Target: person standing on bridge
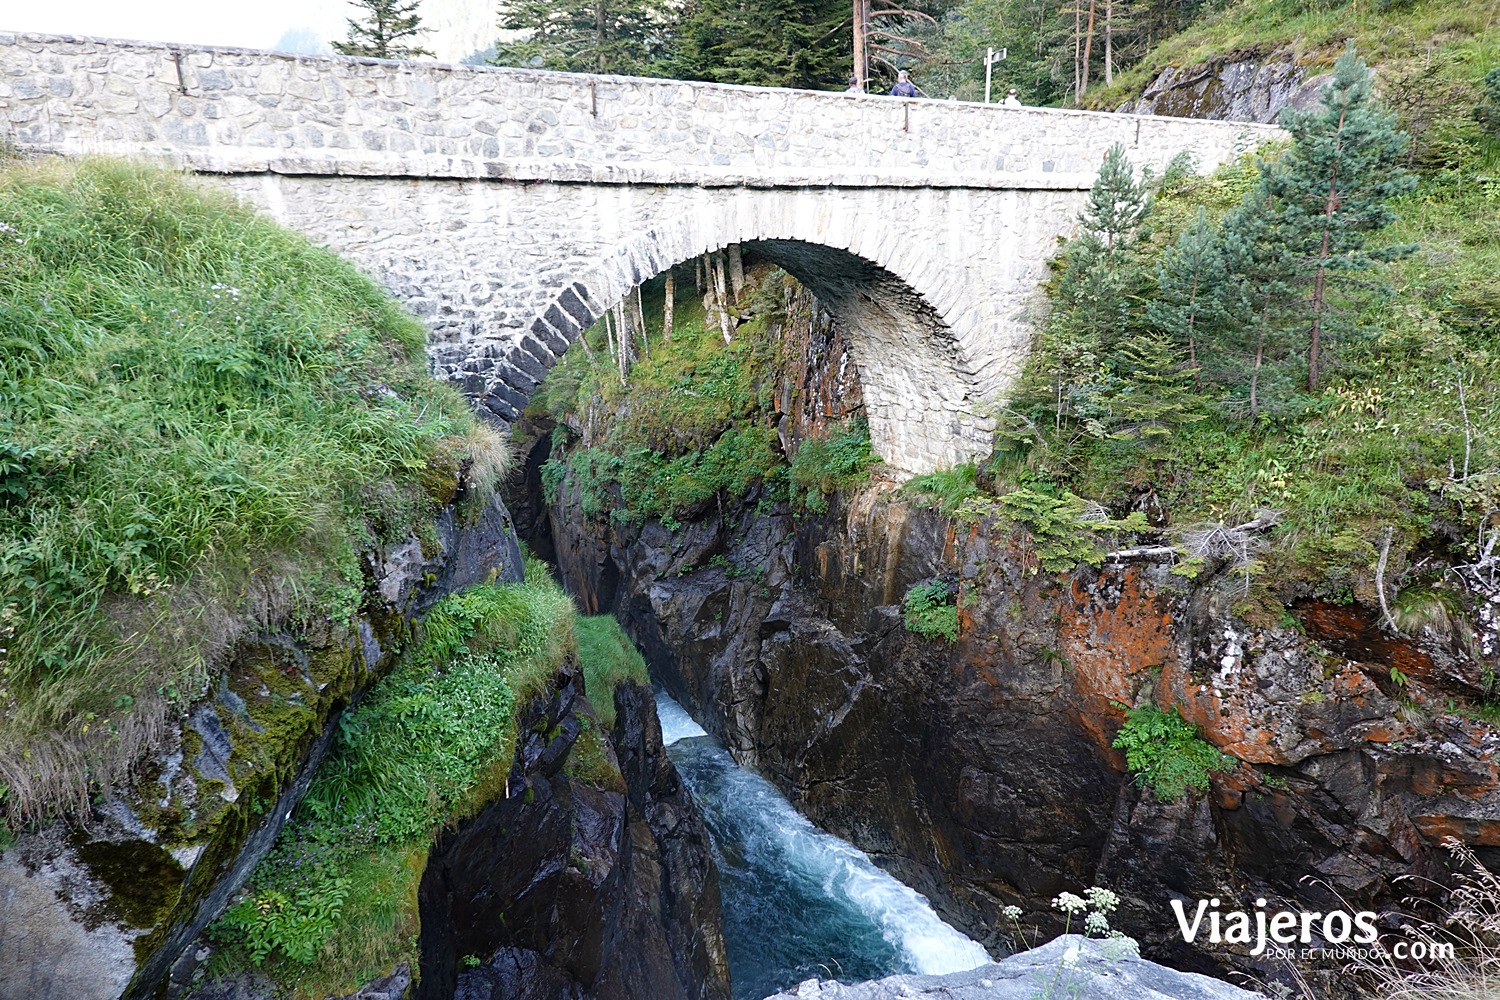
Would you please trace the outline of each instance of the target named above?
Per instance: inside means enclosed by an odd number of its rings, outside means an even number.
[[[850,76],[846,90],[847,93],[864,93],[864,88],[860,83],[857,76]]]
[[[918,96],[917,86],[909,80],[908,71],[903,69],[898,72],[898,80],[890,91],[890,95],[905,98],[914,98]]]
[[[1019,108],[1023,106],[1019,99],[1017,89],[1015,88],[1010,88],[1006,96],[1002,102],[1002,106]]]

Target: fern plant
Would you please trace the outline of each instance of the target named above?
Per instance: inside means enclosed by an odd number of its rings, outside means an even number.
[[[951,642],[956,641],[959,634],[958,611],[948,584],[940,580],[932,580],[913,585],[906,594],[903,603],[905,627],[911,632],[933,640],[941,639]]]
[[[1161,801],[1173,801],[1181,798],[1189,791],[1207,791],[1211,774],[1233,770],[1239,764],[1237,759],[1222,752],[1201,738],[1197,728],[1183,719],[1175,707],[1169,712],[1147,705],[1127,710],[1126,721],[1113,743],[1114,747],[1125,751],[1127,763],[1141,787],[1151,789]]]

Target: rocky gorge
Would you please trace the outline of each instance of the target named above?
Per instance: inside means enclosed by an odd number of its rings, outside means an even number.
[[[824,514],[769,507],[759,495],[707,505],[674,529],[584,513],[577,478],[563,478],[549,504],[537,470],[589,428],[534,427],[526,484],[512,487],[521,537],[554,556],[568,590],[588,609],[613,612],[645,653],[654,677],[745,764],[770,777],[800,810],[926,895],[944,917],[1000,955],[1021,943],[1004,908],[1021,908],[1020,926],[1056,933],[1064,924],[1048,902],[1060,892],[1107,885],[1123,898],[1113,924],[1139,940],[1145,955],[1179,969],[1277,982],[1294,975],[1284,958],[1252,954],[1249,946],[1186,943],[1169,904],[1221,898],[1226,908],[1254,908],[1258,899],[1301,910],[1389,910],[1411,893],[1404,878],[1443,879],[1446,837],[1461,838],[1492,862],[1500,846],[1499,737],[1491,724],[1454,710],[1449,696],[1482,689],[1481,666],[1438,628],[1393,635],[1360,605],[1300,599],[1280,619],[1245,611],[1228,560],[1186,578],[1160,552],[1124,550],[1095,568],[1048,572],[1027,530],[981,510],[946,515],[883,477],[832,501]],[[1161,798],[1135,781],[1115,740],[1131,706],[1173,709],[1234,763],[1203,793]],[[857,387],[828,385],[853,369],[829,326],[789,377],[780,434],[794,451],[799,435],[857,410]],[[923,637],[903,625],[903,597],[916,585],[937,582],[958,610],[957,641]],[[1335,962],[1298,967],[1329,998],[1346,995]]]

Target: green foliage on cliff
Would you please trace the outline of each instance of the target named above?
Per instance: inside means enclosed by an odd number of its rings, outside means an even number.
[[[915,477],[902,486],[901,493],[953,516],[970,500],[983,495],[978,483],[978,469],[973,462]]]
[[[423,533],[467,466],[477,494],[492,487],[506,447],[476,424],[464,399],[427,373],[422,328],[369,279],[325,250],[174,174],[123,163],[90,162],[0,165],[0,549],[0,769],[11,792],[0,804],[6,823],[86,799],[90,782],[108,783],[150,747],[164,715],[202,693],[241,629],[302,622],[348,626],[362,597],[359,551],[378,541]]]
[[[525,583],[480,585],[442,600],[423,619],[419,639],[403,656],[400,665],[342,717],[335,743],[300,806],[238,900],[212,928],[213,937],[232,951],[225,972],[237,961],[265,967],[280,982],[304,995],[340,994],[414,956],[415,897],[430,842],[440,828],[471,813],[503,791],[517,740],[515,712],[528,697],[541,692],[565,658],[579,649],[579,620],[570,600],[537,563],[531,563]],[[635,675],[616,666],[611,677]],[[596,623],[586,628],[596,636],[604,630]]]
[[[949,642],[957,641],[959,633],[958,611],[951,586],[940,579],[914,584],[907,592],[903,600],[903,623],[908,630],[929,639],[942,639]]]
[[[1288,220],[1306,206],[1279,192],[1305,152],[1295,147],[1200,178],[1184,177],[1159,186],[1150,212],[1114,255],[1109,286],[1080,293],[1070,272],[1090,266],[1099,249],[1068,245],[1052,284],[1053,310],[1016,392],[1001,413],[996,457],[977,477],[993,498],[1028,490],[1059,498],[1069,493],[1095,502],[1116,517],[1144,511],[1160,531],[1158,542],[1184,545],[1197,527],[1247,523],[1266,507],[1282,514],[1262,551],[1250,554],[1248,584],[1259,608],[1307,594],[1371,604],[1425,578],[1418,550],[1460,566],[1479,562],[1500,502],[1500,351],[1492,333],[1500,324],[1500,246],[1494,239],[1497,187],[1453,168],[1428,172],[1415,192],[1370,201],[1359,272],[1325,284],[1323,333],[1334,330],[1333,348],[1315,392],[1307,389],[1316,269],[1302,250],[1322,244]],[[1159,433],[1126,433],[1140,418],[1124,416],[1117,402],[1124,391],[1160,401],[1169,382],[1178,417],[1154,420]],[[1338,132],[1329,126],[1297,146],[1316,147]],[[1391,168],[1389,155],[1374,168],[1375,194]],[[1385,200],[1395,218],[1379,229]],[[1115,295],[1103,322],[1099,302]]]
[[[838,428],[827,437],[812,437],[801,443],[790,465],[793,502],[814,513],[826,513],[833,494],[854,489],[868,480],[871,466],[880,461],[872,451],[868,426],[861,420],[850,426]]]
[[[1203,740],[1194,726],[1184,720],[1175,708],[1169,713],[1148,705],[1128,710],[1126,720],[1112,745],[1125,751],[1127,763],[1141,787],[1150,788],[1163,802],[1180,799],[1190,791],[1207,791],[1212,774],[1233,770],[1239,762]]]
[[[764,295],[740,312],[742,318],[727,345],[717,323],[707,323],[701,303],[687,294],[688,281],[680,281],[671,341],[661,337],[661,285],[651,284],[644,299],[648,349],[636,337],[637,358],[623,379],[610,358],[603,323],[583,333],[590,350],[578,345],[568,351],[538,389],[529,411],[584,433],[572,449],[559,449],[540,472],[550,502],[563,490],[576,490],[583,513],[592,518],[612,518],[638,522],[657,517],[670,527],[706,508],[719,496],[742,497],[763,486],[768,496],[783,497],[786,487],[786,462],[776,431],[776,395],[781,369],[781,342],[771,325],[783,300],[779,273],[761,273]]]

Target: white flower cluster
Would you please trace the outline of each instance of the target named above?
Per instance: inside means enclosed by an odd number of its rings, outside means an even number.
[[[1070,915],[1081,913],[1087,910],[1088,904],[1084,899],[1070,892],[1064,891],[1052,901],[1052,906]]]
[[[1067,891],[1060,894],[1052,901],[1052,906],[1066,914],[1070,926],[1074,916],[1084,915],[1084,930],[1086,934],[1097,937],[1112,936],[1117,933],[1111,930],[1107,916],[1116,910],[1120,903],[1119,896],[1110,890],[1095,886],[1087,889],[1082,897]]]
[[[1120,901],[1118,896],[1110,890],[1095,886],[1086,890],[1085,895],[1089,906],[1098,913],[1106,915],[1111,913],[1118,908]]]

